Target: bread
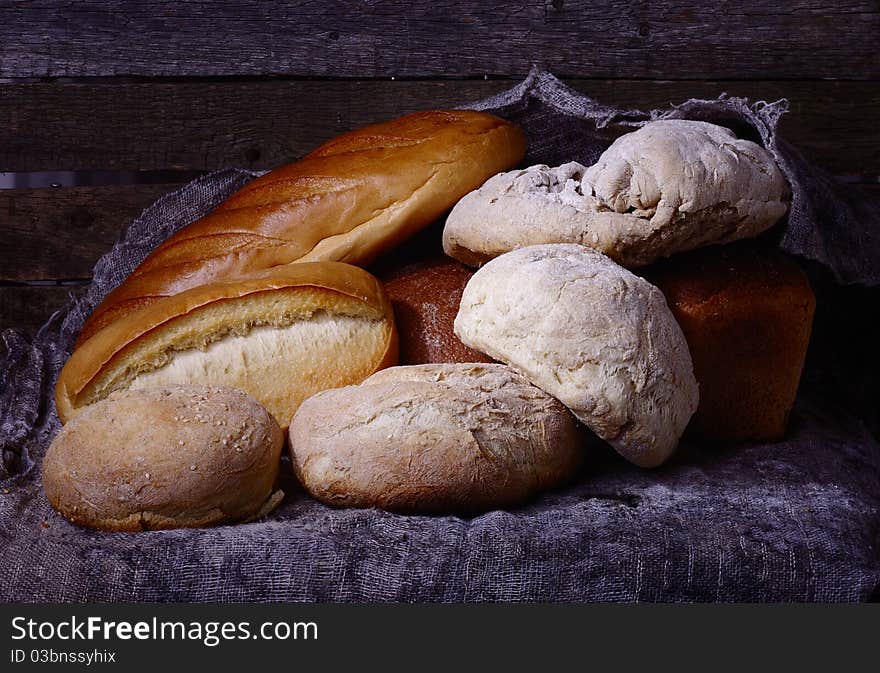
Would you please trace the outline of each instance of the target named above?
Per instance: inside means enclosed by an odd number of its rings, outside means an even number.
[[[87,409],[61,429],[47,451],[42,468],[43,487],[52,506],[73,523],[107,531],[131,531],[204,526],[256,518],[274,509],[284,495],[275,489],[284,434],[266,410],[251,397],[236,389],[200,386],[173,386],[115,393]]]
[[[677,257],[645,273],[661,289],[687,340],[700,388],[700,404],[686,431],[689,436],[719,442],[780,439],[784,434],[789,413],[793,405],[810,338],[815,299],[806,276],[792,259],[777,251],[750,245],[741,244],[709,248]]]
[[[667,256],[703,246],[756,236],[776,223],[787,212],[791,191],[770,153],[751,141],[736,138],[729,129],[704,122],[684,120],[664,120],[647,123],[637,131],[619,137],[590,168],[573,162],[556,168],[540,165],[495,176],[479,189],[462,198],[447,218],[443,242],[448,255],[475,266],[509,250],[534,244],[573,243],[597,249],[628,268],[639,267]]]
[[[645,468],[661,464],[672,454],[698,402],[698,391],[685,339],[658,289],[598,252],[578,245],[557,244],[525,247],[495,258],[474,274],[464,291],[453,329],[464,343],[522,372],[531,382],[564,403],[573,414],[630,461]]]
[[[361,266],[439,217],[463,196],[497,172],[515,166],[525,154],[525,137],[519,128],[492,115],[471,111],[433,111],[414,114],[347,133],[319,147],[301,161],[277,169],[252,181],[206,216],[174,234],[147,257],[123,284],[110,293],[86,322],[80,336],[80,344],[117,319],[162,298],[202,285],[297,261],[341,261]]]
[[[486,356],[464,345],[454,333],[453,324],[463,289],[473,273],[469,268],[445,256],[437,255],[393,269],[380,277],[394,309],[396,323],[400,338],[400,365],[453,362],[492,362]]]
[[[316,498],[333,506],[374,507],[403,512],[470,513],[518,504],[538,492],[569,480],[580,464],[584,452],[573,416],[558,402],[506,366],[495,364],[439,364],[389,368],[368,378],[361,385],[325,391],[304,402],[289,427],[290,449],[294,469],[302,484]]]
[[[283,266],[233,280],[198,286],[120,318],[75,350],[59,374],[56,390],[56,408],[63,423],[90,405],[102,400],[114,391],[175,383],[227,385],[243,389],[265,406],[284,429],[301,401],[322,389],[359,382],[380,368],[396,363],[397,343],[392,308],[379,282],[364,269],[337,262],[317,262]]]

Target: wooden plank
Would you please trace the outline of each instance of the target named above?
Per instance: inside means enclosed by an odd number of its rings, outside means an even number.
[[[318,144],[346,130],[420,109],[453,106],[497,93],[513,85],[512,81],[194,81],[155,83],[68,83],[0,84],[0,170],[15,171],[92,169],[155,170],[172,169],[205,170],[228,166],[270,168],[302,156]],[[873,121],[880,116],[880,86],[859,82],[766,81],[678,81],[568,80],[569,85],[605,103],[628,107],[664,107],[694,97],[714,97],[723,91],[755,100],[774,100],[787,96],[792,110],[782,120],[782,134],[827,170],[841,174],[880,174],[880,137]]]
[[[0,329],[11,327],[33,332],[47,320],[52,313],[68,301],[68,293],[80,291],[76,286],[38,285],[26,285],[6,286],[0,285]],[[13,275],[34,279],[40,276],[51,278],[64,275],[87,276],[94,261],[108,250],[117,232],[108,229],[103,236],[83,237],[79,255],[69,259],[76,260],[72,266],[64,266],[63,257],[57,252],[49,253],[50,257],[57,260],[62,273],[56,273],[38,258],[33,259],[22,256],[11,260],[16,269]],[[108,202],[130,203],[137,199],[134,195],[142,193],[146,199],[153,196],[141,186],[129,188],[133,194],[126,196],[125,191],[118,188],[87,188],[43,191],[60,192],[60,197],[65,192],[82,193],[87,189],[93,192],[90,199],[97,202],[99,193],[107,194]],[[63,240],[49,233],[46,226],[39,226],[46,219],[38,219],[36,227],[31,234],[33,244],[32,249],[36,249],[40,241],[49,248],[53,248],[53,242]],[[859,186],[880,195],[880,184]],[[0,238],[6,239],[7,230],[0,226]],[[42,197],[36,196],[31,202],[37,202]],[[5,193],[0,190],[0,198]],[[95,212],[102,212],[100,207]]]
[[[109,250],[124,226],[144,208],[165,193],[174,189],[176,185],[131,185],[125,186],[22,190],[0,190],[0,239],[10,244],[0,246],[0,282],[39,282],[89,278],[94,265],[101,256]],[[853,185],[853,189],[866,188],[880,195],[880,185]]]
[[[81,291],[82,287],[74,286],[0,286],[0,329],[13,328],[21,330],[27,333],[34,334],[49,318],[56,311],[69,301],[69,296],[71,292]]]
[[[0,4],[0,77],[281,75],[335,77],[435,77],[525,74],[535,62],[563,76],[643,78],[813,78],[876,79],[880,74],[880,53],[875,44],[880,28],[880,8],[874,0],[840,0],[832,4],[800,0],[783,3],[755,0],[718,4],[701,0],[609,1],[586,4],[561,0],[501,1],[393,0],[382,2],[239,0],[205,3],[164,0],[142,4],[119,0],[39,0]]]
[[[173,168],[182,169],[210,169],[228,166],[271,167],[297,159],[324,141],[348,129],[427,107],[448,107],[511,87],[513,82],[252,81],[248,82],[186,82],[179,83],[53,84],[0,85],[0,129],[5,135],[0,147],[0,170],[34,170],[103,168],[141,170]]]
[[[53,279],[88,278],[97,259],[110,248],[126,224],[162,195],[173,189],[174,185],[125,185],[120,186],[43,189],[0,190],[0,263],[0,281],[25,281]]]

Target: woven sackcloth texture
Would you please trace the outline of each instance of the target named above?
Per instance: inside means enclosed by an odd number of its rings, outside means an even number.
[[[519,509],[491,512],[474,518],[403,516],[372,510],[333,510],[310,499],[287,476],[285,503],[266,520],[237,526],[130,534],[102,534],[72,526],[50,508],[39,483],[41,458],[59,427],[52,396],[55,379],[87,314],[167,235],[201,216],[255,175],[238,169],[206,175],[158,201],[133,222],[94,269],[94,282],[60,311],[31,339],[11,330],[3,333],[7,353],[0,367],[0,601],[862,601],[876,597],[880,579],[880,447],[865,421],[818,385],[803,385],[786,441],[711,450],[685,445],[670,465],[649,471],[631,467],[601,446],[574,485],[544,495]],[[776,158],[794,189],[791,214],[777,235],[780,248],[814,263],[839,284],[880,285],[880,204],[819,172],[776,135],[778,121],[787,109],[784,101],[767,104],[723,96],[645,113],[611,108],[570,90],[549,74],[536,70],[523,83],[493,98],[465,106],[494,112],[524,126],[530,143],[527,162],[557,164],[574,159],[590,165],[615,137],[653,118],[678,117],[718,122],[762,143]]]

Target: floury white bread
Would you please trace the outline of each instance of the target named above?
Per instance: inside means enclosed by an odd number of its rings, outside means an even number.
[[[756,236],[775,224],[788,211],[790,196],[788,185],[770,153],[753,142],[737,138],[730,129],[704,122],[685,120],[659,120],[618,138],[590,168],[574,162],[557,167],[538,165],[497,175],[459,201],[447,219],[443,235],[443,246],[448,255],[474,266],[511,250],[535,244],[574,243],[597,249],[626,267],[639,267],[679,252]]]
[[[583,422],[631,462],[644,467],[658,466],[672,454],[698,402],[698,389],[687,344],[660,291],[600,253],[580,245],[560,244],[526,247],[497,257],[475,273],[464,290],[454,331],[465,344],[513,367],[537,386],[561,401]]]
[[[316,381],[298,381],[299,373],[307,369],[312,362],[339,362],[338,370],[348,369],[343,376],[349,380],[357,380],[368,375],[382,358],[387,346],[387,327],[381,322],[352,316],[318,313],[306,320],[298,320],[285,327],[255,327],[243,336],[231,336],[212,343],[205,348],[179,352],[166,366],[137,375],[130,384],[130,390],[173,384],[208,384],[222,380],[225,385],[246,390],[261,390],[261,403],[285,426],[299,403],[324,386]],[[359,344],[359,358],[345,355],[351,344]],[[279,385],[269,386],[265,382],[279,379]],[[296,385],[289,385],[292,380],[298,380]],[[288,373],[279,378],[279,371]]]

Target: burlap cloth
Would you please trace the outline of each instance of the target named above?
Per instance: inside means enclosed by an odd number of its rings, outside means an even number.
[[[846,393],[877,371],[866,359],[865,372],[830,372],[837,344],[856,344],[854,326],[834,320],[839,339],[817,336],[825,351],[813,356],[785,442],[711,450],[685,445],[672,463],[651,472],[634,468],[601,448],[575,484],[511,511],[495,511],[474,518],[403,516],[372,510],[332,510],[310,499],[288,478],[285,504],[266,520],[245,525],[134,534],[98,534],[70,525],[50,508],[39,485],[40,459],[59,426],[52,399],[55,379],[83,322],[94,306],[165,236],[201,216],[254,176],[245,170],[225,170],[208,175],[159,200],[127,228],[117,245],[96,264],[92,285],[51,318],[32,341],[13,331],[3,332],[8,352],[0,368],[3,461],[0,465],[0,598],[9,601],[860,601],[876,597],[880,580],[880,515],[880,447],[869,429],[871,419],[854,411]],[[723,96],[645,113],[609,108],[572,91],[545,72],[534,71],[523,83],[500,95],[468,106],[490,111],[522,124],[529,138],[528,163],[593,162],[613,138],[651,118],[680,117],[718,122],[763,143],[775,156],[793,187],[793,211],[777,235],[779,247],[801,257],[839,284],[880,285],[879,203],[824,176],[775,135],[786,102],[758,103]]]

